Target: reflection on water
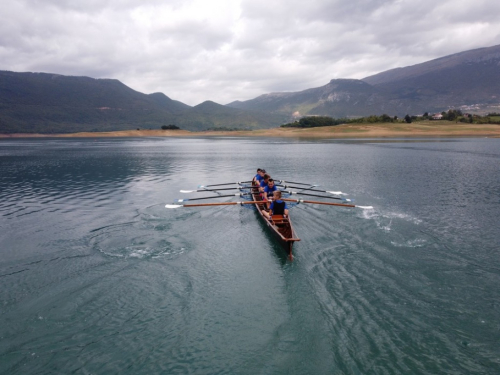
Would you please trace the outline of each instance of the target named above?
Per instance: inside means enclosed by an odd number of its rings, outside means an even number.
[[[0,140],[0,338],[0,373],[284,373],[415,373],[499,373],[497,328],[500,273],[498,257],[500,206],[500,153],[497,140],[303,140],[244,138],[153,139],[32,139]],[[375,206],[374,210],[351,209],[302,203],[291,209],[291,216],[300,241],[294,246],[295,260],[292,264],[253,209],[236,206],[165,209],[165,204],[197,194],[179,194],[180,189],[194,189],[199,185],[249,180],[257,167],[265,167],[275,178],[316,184],[327,189],[346,191],[356,204]]]

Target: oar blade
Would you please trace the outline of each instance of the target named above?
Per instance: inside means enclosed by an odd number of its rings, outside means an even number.
[[[349,195],[346,193],[344,193],[340,191],[326,191],[327,193],[335,195]]]
[[[180,193],[190,193],[197,192],[197,190],[180,190]]]
[[[183,207],[183,205],[167,204],[166,203],[165,208],[172,209],[176,208]]]
[[[367,209],[373,209],[373,206],[356,206],[356,208]]]

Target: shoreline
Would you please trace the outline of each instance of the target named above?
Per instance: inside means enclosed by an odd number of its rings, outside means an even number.
[[[247,131],[208,131],[194,132],[183,130],[129,130],[106,132],[85,132],[61,134],[46,134],[26,133],[0,134],[0,139],[23,138],[96,138],[137,137],[248,137],[293,138],[339,139],[356,138],[400,138],[473,137],[485,137],[500,138],[500,125],[494,124],[472,124],[432,122],[433,123],[415,123],[409,124],[397,123],[375,124],[349,124],[325,127],[309,128],[276,128]]]

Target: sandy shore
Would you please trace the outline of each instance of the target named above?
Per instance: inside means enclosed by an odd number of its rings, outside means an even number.
[[[278,128],[250,131],[217,131],[191,132],[183,130],[132,130],[108,132],[89,132],[66,134],[0,134],[0,138],[45,137],[60,137],[64,138],[81,137],[95,138],[100,137],[280,137],[303,138],[403,138],[448,137],[500,137],[500,125],[490,124],[481,125],[444,122],[421,122],[412,124],[391,123],[383,124],[353,124],[305,129],[293,128]]]

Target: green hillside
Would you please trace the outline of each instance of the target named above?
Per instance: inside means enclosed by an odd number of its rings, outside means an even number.
[[[172,99],[161,93],[147,95],[133,90],[117,80],[107,79],[95,79],[87,77],[74,77],[43,73],[20,73],[0,71],[0,133],[67,133],[87,131],[106,131],[140,129],[158,129],[165,125],[175,124],[183,129],[194,131],[217,127],[222,127],[248,129],[273,127],[282,124],[281,117],[271,116],[260,113],[230,108],[214,103],[210,105],[203,104],[193,107]]]

